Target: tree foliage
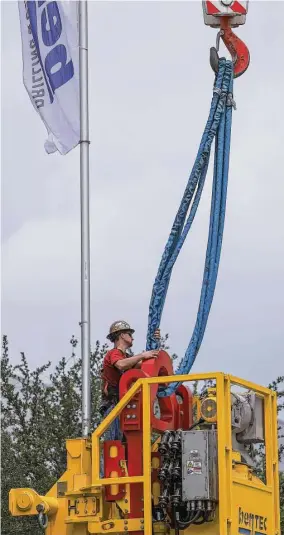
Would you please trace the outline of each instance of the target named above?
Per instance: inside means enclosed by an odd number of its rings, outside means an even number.
[[[7,336],[4,336],[2,346],[2,362],[1,366],[2,398],[1,406],[2,416],[2,535],[22,534],[26,535],[42,533],[32,521],[33,528],[31,532],[31,519],[11,518],[8,512],[8,491],[14,487],[33,487],[40,493],[46,493],[64,471],[66,466],[66,455],[65,442],[66,438],[79,437],[81,432],[81,359],[75,357],[74,350],[78,342],[73,336],[71,342],[73,349],[70,358],[62,358],[52,373],[50,373],[50,362],[31,371],[24,353],[21,354],[20,365],[12,366],[9,359]],[[97,342],[91,357],[91,424],[93,429],[99,423],[100,388],[100,371],[103,357],[107,347]]]
[[[72,349],[70,356],[62,358],[52,373],[50,369],[50,362],[31,371],[25,353],[21,354],[20,364],[14,366],[10,363],[7,337],[3,336],[1,373],[2,393],[1,409],[2,413],[2,535],[42,535],[42,531],[38,526],[37,521],[34,517],[16,518],[11,517],[8,510],[8,493],[11,488],[20,487],[32,487],[44,495],[66,469],[66,458],[65,439],[81,436],[81,359],[75,356],[77,341],[73,336],[70,341]],[[91,426],[93,430],[100,421],[99,409],[101,400],[100,373],[103,358],[108,347],[97,342],[91,357]],[[280,377],[269,386],[278,393],[278,406],[281,411],[284,406],[284,378]],[[282,520],[284,525],[284,478],[281,474],[281,494]],[[162,347],[168,350],[168,334],[162,341]],[[283,446],[279,447],[279,457],[283,455]],[[173,360],[178,357],[172,355]]]

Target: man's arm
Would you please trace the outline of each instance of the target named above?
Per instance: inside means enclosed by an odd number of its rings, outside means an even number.
[[[120,371],[125,371],[132,368],[136,367],[138,363],[139,363],[144,360],[147,360],[151,358],[157,358],[159,351],[157,350],[153,350],[151,351],[146,351],[142,353],[132,357],[124,358],[120,360],[119,360],[114,364],[116,368]]]

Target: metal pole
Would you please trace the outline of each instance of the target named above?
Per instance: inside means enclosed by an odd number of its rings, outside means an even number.
[[[79,0],[79,52],[80,74],[80,193],[81,215],[81,345],[82,367],[82,436],[87,437],[90,432],[90,266],[89,203],[89,123],[88,96],[88,21],[87,0]]]

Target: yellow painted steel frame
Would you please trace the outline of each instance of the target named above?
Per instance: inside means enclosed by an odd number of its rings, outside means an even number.
[[[239,378],[218,372],[192,375],[178,375],[174,376],[142,379],[138,380],[94,432],[92,436],[92,487],[96,487],[118,483],[126,483],[130,484],[143,483],[144,489],[144,532],[148,535],[152,533],[151,501],[152,497],[151,480],[151,436],[150,417],[151,413],[150,388],[151,384],[203,381],[211,379],[216,381],[217,401],[217,426],[219,489],[218,526],[207,530],[206,525],[189,527],[188,533],[195,534],[199,532],[217,535],[235,535],[240,532],[249,535],[280,535],[279,489],[278,468],[277,423],[277,405],[276,394],[269,389]],[[141,476],[101,479],[99,475],[100,459],[99,449],[100,438],[109,426],[120,413],[134,395],[141,389],[143,402],[143,472]],[[232,445],[231,418],[231,385],[237,385],[243,388],[256,392],[264,401],[265,442],[266,454],[266,485],[248,471],[248,477],[240,477],[241,469],[234,469]]]
[[[92,434],[92,439],[71,439],[66,441],[68,469],[44,498],[31,489],[11,489],[10,494],[10,511],[13,516],[37,515],[36,505],[42,503],[50,521],[46,531],[47,535],[86,535],[90,533],[114,533],[140,531],[147,535],[152,535],[152,524],[151,449],[151,427],[150,423],[152,410],[150,394],[151,385],[163,383],[204,381],[211,379],[216,383],[217,413],[218,473],[219,496],[216,520],[214,522],[191,526],[186,530],[182,531],[183,535],[239,535],[280,535],[277,424],[277,403],[276,394],[268,389],[238,378],[220,373],[192,374],[138,379],[117,405]],[[138,391],[142,391],[143,415],[143,473],[138,476],[129,476],[118,478],[100,478],[100,448],[102,435]],[[247,466],[241,463],[240,455],[232,451],[231,411],[231,388],[233,384],[256,392],[263,400],[264,412],[266,462],[266,482],[262,483]],[[103,486],[125,483],[129,491],[129,485],[142,483],[144,488],[144,518],[121,520],[110,512],[109,504],[105,504]],[[155,528],[155,534],[167,533],[166,527],[161,524]],[[59,494],[60,484],[65,486],[64,494]],[[72,508],[72,514],[67,513]]]

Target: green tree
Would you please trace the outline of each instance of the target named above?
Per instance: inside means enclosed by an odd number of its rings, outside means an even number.
[[[72,336],[71,343],[73,350],[70,358],[62,358],[53,373],[49,373],[50,363],[31,371],[24,353],[21,354],[20,365],[12,366],[9,359],[8,341],[4,335],[2,346],[1,380],[2,384],[2,399],[1,403],[2,419],[2,535],[20,535],[42,535],[42,531],[38,529],[36,519],[32,518],[13,518],[8,513],[8,493],[11,488],[20,487],[31,487],[44,495],[64,471],[66,467],[65,439],[80,436],[81,432],[81,360],[75,357],[74,350],[78,341]],[[99,422],[100,390],[100,370],[107,347],[97,342],[91,357],[91,424],[93,429]]]

